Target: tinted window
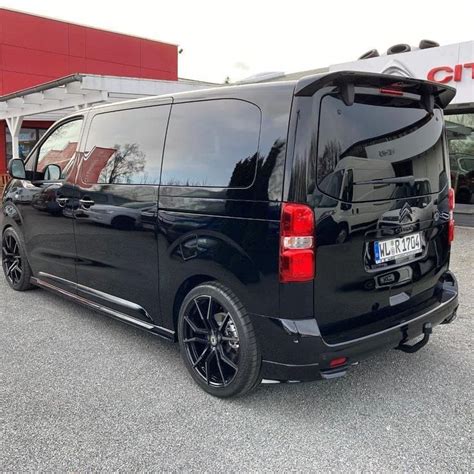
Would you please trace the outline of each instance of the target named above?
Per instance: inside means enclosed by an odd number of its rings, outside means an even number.
[[[466,158],[459,160],[461,166],[464,170],[469,171],[474,171],[474,157],[470,157],[472,158]]]
[[[400,98],[383,98],[379,96],[358,95],[356,102],[351,106],[347,106],[337,97],[329,95],[322,98],[317,157],[317,180],[319,188],[325,193],[340,199],[341,186],[336,186],[330,177],[336,174],[351,174],[351,189],[344,189],[344,197],[354,201],[394,199],[402,195],[407,197],[436,192],[443,188],[447,182],[444,166],[443,139],[443,122],[440,110],[429,113],[421,107],[417,101]],[[378,179],[385,179],[385,184],[373,183]],[[337,181],[348,183],[341,175]],[[389,181],[396,178],[394,183]]]
[[[233,187],[249,187],[253,182],[255,177],[260,126],[260,110],[255,105],[239,100],[213,100],[173,105],[166,141],[163,167],[162,184],[169,185]]]
[[[112,184],[159,184],[162,153],[165,133],[170,107],[165,105],[110,112],[96,115],[92,120],[86,143],[85,158],[82,165],[82,180],[87,183]]]
[[[66,123],[56,128],[40,147],[37,153],[37,162],[36,171],[40,173],[44,173],[46,166],[53,164],[58,165],[61,169],[63,177],[66,176],[72,165],[79,139],[82,124],[82,120],[75,120]]]

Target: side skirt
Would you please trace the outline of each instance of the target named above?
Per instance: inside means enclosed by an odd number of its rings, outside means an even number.
[[[144,321],[138,319],[118,311],[114,310],[103,305],[98,304],[61,288],[55,286],[36,277],[31,277],[31,283],[35,285],[63,296],[70,300],[96,311],[114,318],[123,322],[142,329],[171,341],[175,341],[175,331]]]

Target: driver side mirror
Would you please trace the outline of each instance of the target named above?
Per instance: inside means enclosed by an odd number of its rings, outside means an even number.
[[[8,168],[8,174],[9,174],[11,178],[18,179],[26,179],[26,175],[24,163],[22,159],[15,158],[17,159],[12,159],[9,161]]]
[[[53,181],[60,180],[62,171],[60,166],[56,164],[48,164],[44,170],[44,180],[51,181]]]

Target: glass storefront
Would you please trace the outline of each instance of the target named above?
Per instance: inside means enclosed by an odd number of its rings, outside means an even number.
[[[19,141],[19,154],[20,158],[25,158],[29,153],[32,149],[36,143],[46,131],[45,129],[33,128],[21,128],[20,132]],[[10,133],[8,127],[6,127],[6,152],[7,162],[11,159],[12,155],[12,138]]]
[[[456,193],[456,212],[461,214],[460,217],[465,225],[474,225],[474,113],[462,113],[464,114],[446,115],[446,124],[449,147],[451,174],[451,181]],[[458,218],[455,221],[460,222]]]

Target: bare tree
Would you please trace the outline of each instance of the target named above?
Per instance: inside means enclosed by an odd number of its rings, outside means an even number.
[[[116,151],[102,172],[104,176],[103,182],[112,183],[122,183],[131,184],[133,176],[144,171],[146,162],[146,155],[139,148],[138,144],[134,143],[133,144],[115,145],[113,147]]]

